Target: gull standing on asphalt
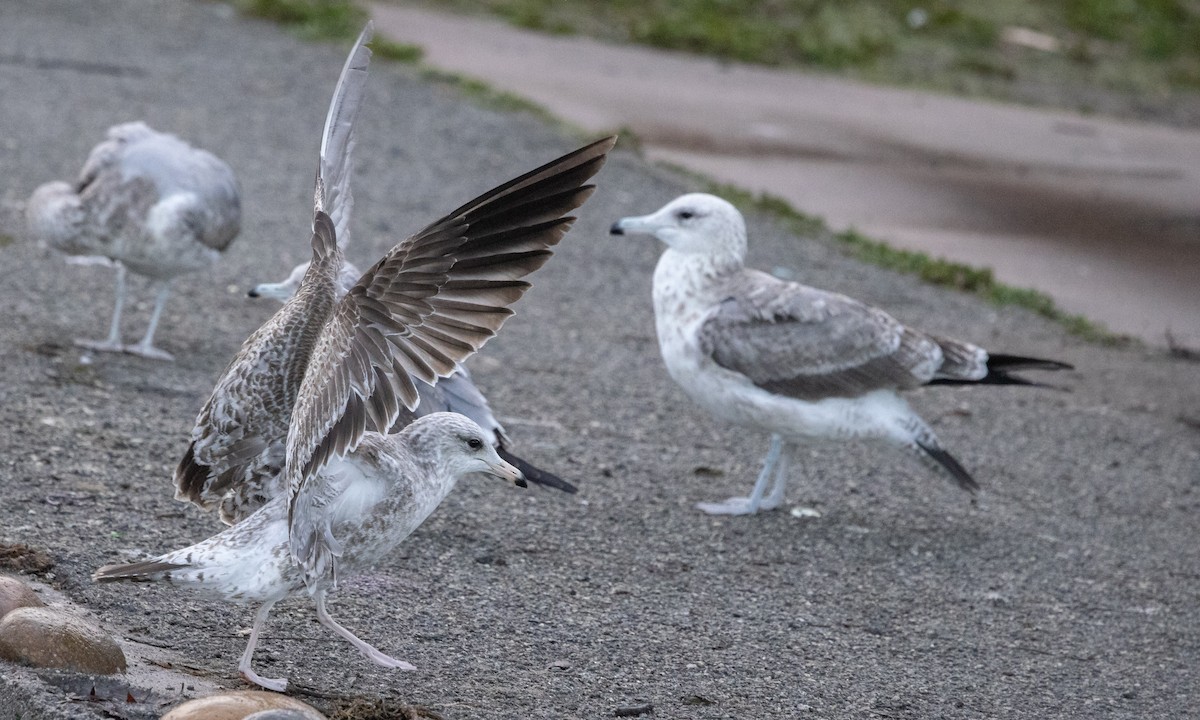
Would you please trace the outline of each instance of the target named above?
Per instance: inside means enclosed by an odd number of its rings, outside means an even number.
[[[419,418],[397,433],[386,435],[402,412],[417,407],[417,382],[434,383],[493,337],[530,284],[520,279],[543,265],[575,219],[566,214],[583,204],[595,188],[585,183],[600,169],[616,138],[594,142],[481,195],[392,248],[343,295],[337,288],[343,262],[336,229],[348,225],[350,154],[353,124],[366,82],[371,24],[366,26],[345,63],[325,122],[315,191],[311,263],[294,297],[245,341],[199,414],[189,447],[176,471],[176,497],[206,508],[217,506],[232,527],[198,544],[142,562],[101,567],[95,580],[152,579],[190,585],[229,600],[261,603],[238,670],[247,681],[276,691],[286,689],[287,680],[263,678],[252,670],[252,654],[271,608],[280,599],[306,591],[314,600],[319,621],[378,665],[409,670],[413,666],[382,653],[336,622],[326,610],[326,596],[340,578],[375,565],[421,524],[463,475],[485,473],[524,485],[520,472],[498,456],[484,430],[460,414],[436,413]]]
[[[58,180],[37,187],[26,206],[26,218],[31,234],[46,241],[54,248],[71,256],[101,256],[116,264],[116,299],[108,336],[104,341],[76,340],[77,345],[97,351],[126,352],[149,358],[171,361],[173,356],[153,345],[154,335],[174,277],[210,267],[229,246],[240,230],[241,215],[239,186],[230,167],[209,152],[192,147],[175,136],[153,130],[143,122],[132,122],[110,127],[105,140],[93,148],[74,186]],[[126,268],[155,281],[159,290],[145,335],[136,345],[123,345],[119,326],[126,297]]]
[[[979,486],[965,468],[941,446],[929,425],[913,411],[897,391],[938,384],[1039,385],[1009,373],[1026,369],[1071,369],[1064,362],[990,353],[972,344],[931,335],[903,325],[883,311],[845,296],[782,280],[745,266],[746,232],[742,214],[726,200],[700,192],[679,197],[651,215],[623,218],[612,225],[612,234],[648,234],[666,244],[653,278],[653,299],[660,350],[669,373],[691,398],[722,420],[771,433],[770,449],[750,495],[696,506],[709,514],[750,514],[779,507],[784,501],[788,459],[792,446],[818,439],[874,438],[899,447],[948,473],[962,488],[974,492]]]

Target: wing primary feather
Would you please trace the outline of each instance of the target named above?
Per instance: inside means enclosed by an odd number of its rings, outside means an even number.
[[[593,173],[598,171],[603,163],[603,159],[616,143],[616,136],[610,136],[591,143],[509,181],[479,196],[446,215],[452,217],[463,215],[492,201],[503,197],[534,183],[548,176],[557,174],[576,166],[598,160],[600,164],[595,166]]]

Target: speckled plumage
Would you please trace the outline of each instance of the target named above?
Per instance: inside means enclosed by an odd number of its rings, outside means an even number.
[[[109,127],[105,140],[92,149],[76,183],[49,182],[36,189],[26,205],[26,219],[30,234],[69,255],[101,256],[117,262],[117,296],[108,339],[100,342],[80,341],[83,346],[98,350],[131,352],[159,359],[170,359],[169,355],[153,346],[153,336],[173,278],[211,266],[238,234],[241,220],[240,193],[236,178],[228,165],[207,151],[196,149],[172,135],[155,131],[140,121]],[[124,296],[124,268],[155,280],[160,286],[156,305],[145,336],[137,345],[122,345],[119,328]]]
[[[691,398],[723,420],[772,433],[772,448],[751,496],[699,507],[717,514],[742,514],[781,505],[786,481],[786,444],[819,439],[871,438],[904,447],[922,459],[945,470],[966,490],[978,489],[968,472],[941,446],[932,430],[896,392],[929,384],[1033,384],[1007,372],[1026,368],[1059,369],[1070,367],[1062,363],[1008,355],[990,355],[978,346],[923,333],[903,325],[885,312],[845,296],[785,281],[745,267],[746,235],[742,215],[728,202],[704,193],[679,197],[651,215],[622,219],[613,225],[613,234],[653,234],[667,245],[654,273],[653,296],[660,350],[669,373]],[[763,498],[767,478],[775,474],[771,496]]]
[[[502,425],[495,416],[486,398],[474,383],[466,367],[459,363],[451,374],[439,379],[433,386],[423,382],[416,383],[419,400],[415,409],[402,408],[397,419],[393,424],[394,429],[406,427],[415,418],[435,412],[447,411],[460,413],[472,419],[488,433],[501,457],[518,467],[529,482],[551,487],[571,493],[577,492],[575,486],[515,455],[509,449],[510,441]],[[285,302],[293,297],[309,265],[307,261],[295,267],[283,282],[258,284],[248,293],[252,297],[270,298]],[[339,279],[339,298],[351,289],[362,274],[348,261],[343,266]]]
[[[593,143],[479,196],[393,248],[346,289],[338,282],[345,269],[337,234],[348,232],[353,124],[366,76],[371,28],[368,23],[343,68],[325,125],[314,200],[312,258],[292,299],[245,341],[200,412],[188,448],[175,473],[176,498],[219,509],[231,528],[199,544],[143,562],[100,568],[97,581],[143,577],[199,585],[230,599],[261,602],[239,670],[248,681],[280,691],[287,681],[261,678],[250,668],[253,650],[271,607],[278,599],[305,589],[314,600],[319,620],[375,662],[394,669],[412,666],[383,654],[335,622],[325,609],[325,596],[341,575],[373,564],[416,528],[463,474],[484,473],[525,485],[519,470],[498,456],[489,433],[464,415],[433,412],[395,433],[398,418],[418,405],[417,383],[435,383],[490,338],[512,312],[507,307],[530,286],[520,278],[543,265],[575,219],[565,215],[583,203],[595,188],[584,183],[601,168],[614,137]]]
[[[480,426],[458,413],[437,413],[423,416],[400,432],[389,435],[367,433],[355,453],[330,461],[301,498],[297,515],[321,537],[330,540],[314,553],[314,562],[306,569],[294,562],[290,544],[288,496],[280,493],[239,523],[197,544],[142,562],[101,567],[93,576],[97,580],[151,579],[189,586],[229,601],[261,603],[239,670],[250,681],[282,692],[287,681],[260,677],[250,668],[254,646],[271,607],[282,598],[307,592],[314,599],[321,622],[348,640],[369,658],[388,667],[412,669],[411,665],[382,654],[333,621],[325,609],[325,595],[336,587],[337,578],[372,568],[406,538],[433,512],[462,476],[483,473],[524,485],[519,470],[499,458]]]

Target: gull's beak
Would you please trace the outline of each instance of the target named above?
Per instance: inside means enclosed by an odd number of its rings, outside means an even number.
[[[527,484],[523,473],[515,466],[497,456],[494,460],[488,461],[488,469],[490,473],[519,487],[526,488]]]
[[[282,283],[264,283],[255,286],[248,291],[247,296],[253,298],[271,298],[283,301],[289,300],[291,294],[284,290]]]
[[[654,215],[648,216],[636,216],[623,218],[613,223],[610,229],[610,234],[621,236],[628,234],[648,234],[653,235],[657,229],[657,225],[653,221]]]

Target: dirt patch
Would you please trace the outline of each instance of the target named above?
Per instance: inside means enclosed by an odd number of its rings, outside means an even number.
[[[56,563],[55,559],[45,551],[20,543],[12,544],[0,543],[0,570],[14,571],[22,574],[43,575],[53,568]]]
[[[442,715],[428,708],[408,705],[395,700],[385,699],[355,699],[339,707],[330,716],[330,720],[444,720]]]

